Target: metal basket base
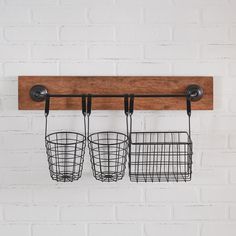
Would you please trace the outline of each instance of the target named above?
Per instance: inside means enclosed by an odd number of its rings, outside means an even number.
[[[51,174],[51,178],[56,181],[59,182],[72,182],[79,179],[81,177],[75,174],[69,173],[63,173],[61,174]]]
[[[96,180],[98,180],[104,182],[115,182],[122,179],[124,177],[124,173],[122,172],[123,173],[111,172],[101,172],[103,173],[98,173],[94,176]]]
[[[162,175],[156,176],[144,174],[130,174],[130,181],[133,182],[169,182],[186,182],[191,181],[191,174],[181,173],[176,174],[176,175],[172,173],[171,176],[168,176],[168,173],[164,174],[164,172]]]

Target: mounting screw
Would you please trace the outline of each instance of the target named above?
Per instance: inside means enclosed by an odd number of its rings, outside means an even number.
[[[47,90],[45,86],[41,85],[37,85],[33,86],[30,90],[30,96],[33,101],[40,102],[45,100],[45,97],[47,93]]]
[[[192,84],[194,85],[189,85],[186,90],[185,93],[186,91],[186,95],[190,95],[192,101],[196,101],[200,100],[203,96],[204,92],[202,88],[203,87],[198,86],[200,85]]]

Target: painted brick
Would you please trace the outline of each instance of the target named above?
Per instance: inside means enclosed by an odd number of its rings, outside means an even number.
[[[117,209],[117,216],[118,220],[131,221],[148,221],[165,220],[170,219],[170,216],[171,212],[170,207],[166,206],[118,206]]]
[[[175,206],[174,209],[174,218],[180,220],[219,220],[226,219],[226,208],[225,206],[211,205],[190,205],[186,206]]]
[[[3,42],[4,41],[4,37],[3,28],[0,28],[0,42]]]
[[[29,55],[29,51],[27,46],[21,45],[2,45],[1,43],[0,48],[0,60],[6,60],[23,59],[27,59]]]
[[[216,117],[212,116],[207,119],[202,119],[201,122],[201,129],[205,131],[212,131],[212,130],[216,131],[220,131],[227,132],[236,130],[236,127],[234,126],[235,122],[235,117],[229,117],[225,116],[219,117],[220,116]]]
[[[7,224],[9,225],[5,224],[6,225],[0,224],[0,234],[5,236],[20,235],[28,236],[32,235],[30,233],[30,226],[28,225],[12,224]]]
[[[174,3],[177,5],[184,6],[186,5],[191,6],[195,5],[193,6],[197,6],[214,5],[227,5],[228,3],[228,1],[226,0],[190,0],[192,1],[186,0],[174,0]]]
[[[236,49],[236,45],[223,44],[213,45],[212,45],[208,44],[210,45],[206,45],[201,48],[201,54],[202,58],[207,59],[236,59],[236,56],[234,52]]]
[[[174,73],[184,75],[193,75],[200,76],[200,75],[204,76],[208,75],[213,76],[222,76],[226,75],[227,66],[226,63],[223,62],[219,64],[219,62],[204,62],[198,61],[192,62],[186,61],[182,61],[180,62],[174,62],[173,65],[173,69]]]
[[[235,42],[236,38],[236,27],[231,27],[230,30],[229,35],[229,39],[233,42]]]
[[[33,192],[33,201],[36,203],[69,203],[73,202],[75,203],[82,202],[86,202],[87,200],[87,192],[86,188],[75,189],[71,189],[57,188],[49,187],[51,188],[44,188],[34,189]]]
[[[99,2],[96,0],[60,0],[60,4],[63,5],[81,6],[90,7],[98,6],[102,6],[113,5],[114,2],[110,0],[99,0]]]
[[[32,234],[33,236],[52,235],[62,236],[66,235],[75,236],[81,235],[79,236],[84,236],[86,235],[85,226],[81,225],[65,225],[62,224],[58,225],[33,225],[32,230]]]
[[[147,25],[141,26],[127,25],[121,26],[121,25],[116,27],[116,39],[117,41],[128,42],[146,42],[167,41],[171,40],[171,28],[166,26],[151,26]]]
[[[0,80],[0,95],[5,96],[14,96],[16,93],[18,89],[18,85],[17,81],[7,80],[9,81],[5,80]],[[9,118],[12,119],[14,119],[14,117]],[[22,117],[22,119],[25,119],[25,117]],[[3,119],[2,117],[2,122],[4,122]],[[11,124],[8,124],[8,128],[9,126]],[[1,123],[0,125],[1,127]],[[18,128],[20,128],[19,126]],[[27,125],[27,122],[26,123]]]
[[[211,235],[218,236],[225,235],[230,236],[234,236],[236,231],[236,225],[233,223],[205,223],[202,228],[202,236],[207,236]]]
[[[236,147],[236,135],[235,134],[231,134],[230,136],[229,134],[229,146],[230,148],[235,149]]]
[[[236,166],[236,152],[232,152],[212,151],[204,151],[202,155],[202,164],[203,166],[212,167],[231,167]]]
[[[168,117],[164,116],[162,117],[159,115],[153,114],[145,117],[145,129],[149,131],[156,131],[154,130],[163,131],[171,131],[175,130],[184,131],[188,129],[187,120],[187,116],[185,112],[180,112],[174,116],[169,112],[169,116]],[[192,127],[194,131],[196,131],[200,129],[200,120],[198,117],[194,117],[194,115],[191,121],[192,121]]]
[[[114,32],[113,27],[109,26],[65,26],[61,28],[60,35],[60,39],[64,41],[84,41],[88,42],[89,41],[93,42],[100,41],[113,41],[114,37]]]
[[[230,187],[217,187],[207,188],[203,188],[202,191],[201,196],[202,194],[202,200],[205,202],[234,202],[236,197],[236,188],[234,187],[228,186]]]
[[[229,172],[230,179],[230,183],[231,183],[235,184],[236,182],[236,174],[235,169],[231,169]],[[234,154],[235,154],[235,153],[234,152]]]
[[[229,71],[230,75],[231,75],[235,76],[236,74],[236,62],[234,61],[233,61],[229,63]]]
[[[9,76],[28,75],[57,75],[58,73],[57,63],[51,62],[50,63],[46,62],[9,62],[4,64],[4,70],[5,76]]]
[[[157,234],[157,233],[163,236],[168,236],[172,235],[179,236],[185,235],[198,236],[199,234],[198,235],[199,230],[198,229],[198,225],[194,224],[185,223],[181,224],[171,224],[167,223],[163,224],[151,223],[146,223],[145,226],[145,235],[150,236],[156,236]]]
[[[236,21],[236,17],[234,13],[233,7],[231,7],[226,5],[224,6],[214,6],[206,8],[203,9],[202,14],[203,18],[203,22],[206,24],[215,23],[235,23]],[[222,12],[224,12],[227,14],[222,14]]]
[[[227,34],[228,33],[226,28],[221,26],[222,27],[206,27],[186,26],[182,26],[178,27],[179,26],[175,27],[173,35],[174,41],[178,41],[183,42],[183,41],[192,42],[208,42],[206,43],[215,42],[224,42],[228,39]]]
[[[30,22],[30,13],[29,9],[25,8],[17,7],[2,7],[0,10],[0,19],[1,25],[4,24],[25,24]]]
[[[149,61],[151,62],[118,62],[117,65],[117,74],[120,75],[131,75],[135,76],[136,74],[146,76],[151,75],[149,76],[153,75],[153,76],[157,74],[160,75],[165,75],[169,73],[170,73],[171,68],[169,63],[167,62],[158,62],[160,63]]]
[[[89,57],[93,59],[100,59],[98,58],[107,59],[134,59],[141,58],[142,56],[142,50],[140,46],[138,45],[130,45],[121,44],[117,45],[91,45],[91,47],[89,49]]]
[[[189,44],[179,45],[166,44],[164,45],[150,45],[146,46],[145,51],[145,58],[152,59],[196,59],[198,55],[198,46],[196,45],[187,45]]]
[[[15,0],[6,0],[6,4],[13,5],[13,6],[17,5],[22,6],[33,6],[50,5],[56,5],[58,1],[56,0],[39,0],[41,1],[35,0],[19,0],[21,1]]]
[[[29,189],[19,188],[3,189],[3,187],[0,191],[0,203],[27,203],[31,201],[31,190]]]
[[[0,221],[3,221],[4,217],[4,213],[3,206],[0,206]],[[1,231],[0,230],[0,232],[1,232]]]
[[[82,62],[61,62],[60,65],[60,73],[63,75],[86,75],[95,75],[93,76],[100,75],[113,75],[115,72],[115,67],[114,63],[106,61],[102,62],[102,61],[91,62],[91,61],[86,62],[80,61]]]
[[[66,221],[109,221],[113,220],[114,216],[113,215],[113,207],[111,206],[86,206],[82,205],[84,206],[74,206],[62,207],[61,210],[60,214],[61,220]]]
[[[160,8],[154,7],[152,8],[147,8],[145,11],[145,21],[148,23],[186,23],[184,24],[193,23],[198,23],[200,18],[198,10],[190,7],[184,7],[186,8],[178,7],[169,7],[163,8],[165,7]]]
[[[0,117],[0,130],[3,131],[24,131],[28,129],[28,121],[27,117],[21,117],[17,116],[19,117]]]
[[[24,235],[28,236],[71,235],[92,236],[96,235],[163,236],[178,235],[208,236],[215,235],[235,235],[236,201],[236,164],[235,159],[236,141],[234,122],[236,109],[234,92],[236,71],[235,46],[236,32],[234,11],[236,4],[235,0],[91,0],[0,0],[0,152],[0,236]],[[73,183],[57,183],[50,178],[44,144],[44,122],[43,111],[18,111],[17,82],[17,75],[60,75],[172,75],[214,76],[214,111],[194,111],[192,123],[193,131],[192,135],[194,148],[192,181],[188,183],[135,184],[129,182],[128,171],[123,181],[114,184],[97,182],[92,175],[88,149],[86,153],[82,179]],[[186,114],[182,111],[134,111],[134,130],[187,129]],[[124,114],[120,111],[94,111],[91,116],[91,132],[110,129],[125,132]],[[56,111],[49,114],[50,130],[82,128],[82,118],[79,111],[67,112]]]
[[[84,122],[82,115],[81,113],[81,116],[58,116],[58,113],[54,113],[53,110],[51,113],[50,111],[50,116],[48,118],[48,133],[52,132],[53,131],[60,131],[64,130],[78,131],[83,133],[84,131],[83,121]],[[43,126],[45,122],[45,118],[42,113],[42,115],[39,117],[34,117],[32,121],[32,130],[36,132],[42,133],[45,131],[44,130]],[[67,122],[63,122],[66,120],[67,120]]]
[[[174,203],[183,202],[198,202],[199,196],[199,192],[197,188],[195,187],[174,187],[158,188],[154,188],[150,187],[152,188],[148,188],[146,192],[146,201],[149,202],[157,202],[155,203],[162,202],[170,202]]]
[[[142,235],[141,230],[141,225],[139,224],[110,224],[106,223],[108,224],[90,224],[89,227],[89,236],[97,236],[98,234],[98,233],[104,236],[110,236],[112,231],[112,235],[115,236],[125,235],[134,236],[140,236]]]
[[[89,20],[93,23],[102,23],[106,24],[117,23],[126,23],[124,24],[131,23],[137,23],[141,21],[141,9],[137,7],[131,6],[129,7],[124,5],[123,7],[117,6],[113,7],[107,6],[109,7],[103,7],[91,8],[89,12]]]
[[[17,100],[18,102],[18,97],[16,96],[3,96],[0,103],[0,106],[3,111],[9,111],[16,110],[18,109],[18,105]]]
[[[156,7],[157,4],[160,7],[168,7],[173,6],[172,1],[173,0],[164,0],[166,1],[158,0],[128,0],[130,1],[122,0],[116,0],[116,4],[121,5],[125,5],[129,4],[130,5],[134,5],[134,4],[139,6],[152,7]]]
[[[54,221],[58,219],[58,209],[57,207],[49,206],[40,206],[28,205],[21,206],[17,205],[15,206],[6,206],[4,210],[6,220],[11,221]]]
[[[228,181],[227,175],[227,171],[226,170],[214,169],[198,169],[200,170],[193,171],[192,181],[191,184],[202,185],[211,185],[226,184]],[[195,162],[195,157],[193,154],[193,162]],[[194,168],[194,163],[193,166]]]
[[[14,142],[14,150],[30,150],[38,148],[38,149],[43,148],[44,148],[44,140],[43,136],[32,134],[26,134],[21,133],[17,134],[9,134],[4,136],[4,148],[7,149],[12,150],[12,145]],[[11,140],[11,142],[8,141]]]
[[[23,171],[17,170],[13,170],[6,172],[4,176],[3,177],[3,185],[6,186],[31,186],[46,185],[50,185],[48,186],[55,184],[55,182],[51,180],[48,169],[43,169],[45,170],[34,170],[30,171],[28,170],[21,170]],[[47,162],[47,159],[45,154],[45,162]]]
[[[4,75],[3,74],[3,65],[4,64],[0,63],[0,76]]]
[[[30,157],[32,155],[27,152],[11,151],[9,151],[7,152],[2,150],[0,152],[0,167],[3,168],[24,168],[29,166],[30,164]]]
[[[142,192],[140,189],[134,188],[113,188],[109,187],[111,188],[91,188],[89,192],[89,201],[92,202],[103,203],[114,202],[121,203],[130,202],[128,203],[137,202],[141,202],[142,200]]]
[[[60,23],[64,24],[67,23],[86,23],[86,12],[85,8],[76,8],[76,9],[72,7],[56,7],[50,8],[52,7],[48,7],[46,8],[37,8],[33,9],[33,18],[34,22],[42,24],[45,23],[52,23],[56,24]]]
[[[11,41],[56,41],[57,39],[57,29],[54,27],[41,27],[29,26],[27,27],[9,27],[5,29],[5,36],[6,40]]]
[[[226,134],[218,133],[212,134],[214,133],[209,133],[207,134],[201,133],[201,136],[198,136],[196,142],[196,147],[200,149],[217,149],[226,148],[228,143],[228,138]]]
[[[47,60],[66,59],[79,59],[86,58],[86,49],[85,45],[69,44],[71,45],[56,44],[54,45],[37,45],[33,46],[32,51],[32,58],[34,59]]]

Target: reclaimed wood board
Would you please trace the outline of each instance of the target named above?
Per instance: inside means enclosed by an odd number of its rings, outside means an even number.
[[[30,89],[35,85],[44,85],[50,94],[123,94],[183,94],[188,86],[192,84],[200,85],[203,88],[204,94],[201,100],[192,103],[192,109],[199,110],[213,110],[213,77],[207,76],[18,76],[18,104],[19,110],[39,110],[44,109],[44,102],[36,102],[31,99],[29,93]],[[135,109],[140,110],[181,110],[186,109],[186,103],[184,98],[135,98]],[[123,98],[93,98],[92,109],[99,110],[123,110]],[[51,104],[50,109],[57,110],[74,110],[81,109],[81,98],[51,98]]]

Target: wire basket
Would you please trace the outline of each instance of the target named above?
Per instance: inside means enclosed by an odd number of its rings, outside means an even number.
[[[122,179],[125,173],[128,152],[129,144],[129,140],[127,135],[123,133],[110,131],[106,131],[102,132],[98,132],[88,135],[88,144],[90,156],[91,165],[94,177],[98,180],[104,182],[115,182]],[[87,104],[88,124],[88,134],[89,132],[89,116],[91,112],[91,105],[92,101],[89,95]],[[129,98],[125,97],[125,105],[129,104],[128,103],[128,99]]]
[[[71,182],[80,178],[82,174],[83,165],[84,159],[85,147],[85,143],[86,139],[85,136],[79,133],[71,132],[57,132],[49,134],[45,138],[46,152],[48,157],[49,169],[51,178],[59,182]]]
[[[129,165],[129,174],[131,182],[173,182],[190,181],[192,173],[192,146],[190,122],[191,110],[191,97],[186,96],[188,123],[189,132],[184,131],[170,132],[132,132],[132,117],[134,101],[134,97],[131,97],[130,104],[130,120]]]
[[[82,173],[86,143],[86,132],[83,134],[76,132],[56,132],[47,134],[48,121],[47,120],[49,112],[49,106],[50,98],[51,97],[47,96],[45,106],[45,116],[46,120],[45,129],[45,144],[49,167],[50,175],[53,180],[60,182],[71,182],[77,180],[81,177]],[[86,131],[85,115],[86,111],[85,113],[86,101],[84,97],[82,99],[82,111],[84,115],[84,127]]]
[[[89,135],[88,140],[90,155],[90,159],[92,167],[93,174],[96,179],[105,182],[112,182],[117,181],[122,179],[125,173],[126,163],[128,151],[128,138],[126,134],[115,132],[100,132]]]
[[[130,180],[134,182],[162,182],[177,181],[175,182],[186,181],[184,182],[191,180],[192,168],[192,142],[190,137],[187,132],[133,132],[131,134],[129,170]]]

